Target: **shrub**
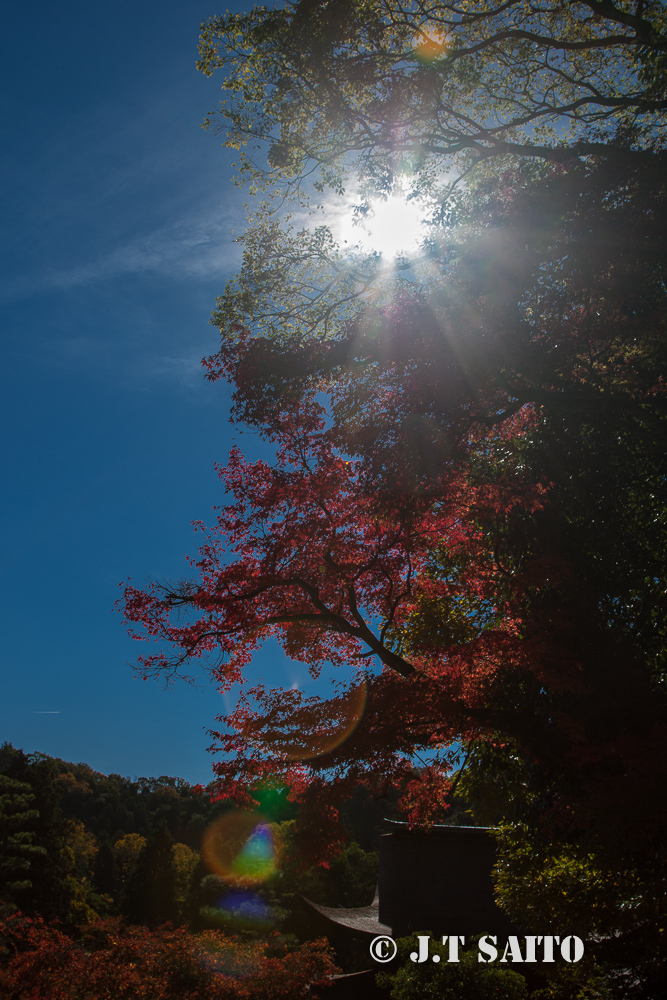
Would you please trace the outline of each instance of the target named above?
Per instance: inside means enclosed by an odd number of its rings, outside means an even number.
[[[415,949],[415,940],[411,938],[398,939],[399,957],[403,964],[396,974],[382,973],[377,978],[380,985],[389,988],[392,1000],[527,1000],[529,994],[524,977],[509,969],[479,963],[476,948],[461,952],[459,963],[449,963],[447,949],[433,940],[430,947],[431,955],[440,955],[440,962],[427,961],[421,964],[412,963],[408,954]]]
[[[197,937],[182,928],[174,929],[167,925],[155,930],[137,926],[123,927],[118,917],[100,921],[83,928],[80,941],[75,941],[54,924],[15,914],[0,922],[0,996],[16,996],[33,1000],[293,1000],[309,991],[309,997],[316,996],[317,987],[325,987],[336,970],[326,941],[309,942],[280,957],[266,956],[267,943],[244,943],[211,930]]]

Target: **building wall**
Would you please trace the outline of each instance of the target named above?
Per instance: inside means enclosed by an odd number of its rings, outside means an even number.
[[[471,936],[482,933],[504,935],[516,932],[509,919],[494,901],[491,872],[495,861],[495,842],[491,833],[484,828],[447,826],[435,826],[430,831],[409,830],[405,824],[391,823],[392,832],[381,836],[379,880],[379,920],[390,926],[395,937],[426,930],[437,936],[446,934]]]

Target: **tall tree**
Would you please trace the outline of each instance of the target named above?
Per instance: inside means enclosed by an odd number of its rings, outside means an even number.
[[[353,668],[347,685],[329,702],[255,688],[215,736],[227,756],[216,764],[221,792],[248,806],[257,779],[279,773],[303,804],[301,823],[306,843],[323,854],[336,841],[336,806],[355,784],[364,783],[378,795],[397,784],[405,813],[416,823],[442,817],[452,799],[451,744],[465,745],[466,773],[459,785],[492,821],[504,818],[530,830],[535,868],[527,872],[525,850],[505,848],[503,897],[520,919],[526,899],[506,891],[514,876],[524,885],[569,865],[572,891],[558,909],[558,895],[535,901],[558,934],[575,896],[598,899],[616,878],[619,891],[596,908],[595,933],[626,941],[620,963],[627,961],[628,906],[635,906],[654,967],[665,882],[661,846],[667,819],[661,790],[667,780],[665,679],[666,581],[664,181],[656,154],[646,175],[632,161],[506,172],[499,187],[476,188],[480,199],[468,209],[468,228],[431,282],[359,313],[326,342],[313,335],[269,338],[241,324],[209,365],[211,376],[231,376],[237,417],[253,423],[277,449],[276,465],[246,463],[237,451],[222,474],[234,501],[220,511],[196,561],[196,580],[126,592],[128,618],[178,651],[144,660],[145,671],[179,671],[199,656],[213,656],[214,677],[222,686],[239,680],[254,649],[264,636],[278,635],[288,653],[317,668],[326,660]],[[353,669],[375,657],[384,665],[383,673]],[[414,771],[426,751],[428,767]]]
[[[656,119],[667,107],[664,71],[667,38],[664,6],[658,2],[600,2],[592,0],[538,4],[523,1],[448,3],[437,0],[412,0],[408,4],[385,0],[297,0],[275,8],[257,7],[248,13],[211,18],[202,28],[200,68],[208,74],[225,67],[221,127],[228,130],[228,143],[239,150],[243,167],[257,182],[266,174],[251,157],[258,145],[269,146],[268,165],[294,183],[317,167],[323,184],[339,185],[351,162],[360,174],[385,190],[402,166],[409,166],[423,184],[437,183],[444,157],[459,157],[465,165],[510,154],[561,162],[605,151],[610,142],[642,148],[656,143]]]
[[[35,799],[29,784],[15,780],[0,773],[0,899],[6,905],[11,906],[21,902],[22,896],[33,886],[30,877],[32,864],[35,858],[46,853],[45,848],[35,843],[35,821],[39,816],[38,810],[31,808]]]
[[[500,816],[604,857],[601,870],[628,871],[661,854],[667,818],[661,789],[667,779],[665,675],[667,540],[665,535],[666,207],[664,133],[664,6],[657,4],[559,3],[545,7],[511,1],[501,4],[298,3],[215,20],[203,30],[202,69],[230,66],[222,122],[255,189],[278,190],[296,210],[313,194],[358,180],[361,200],[390,192],[401,180],[411,195],[432,198],[434,224],[422,254],[389,265],[377,255],[344,252],[324,225],[295,231],[272,215],[276,201],[261,205],[246,236],[243,269],[218,302],[221,350],[206,362],[210,379],[226,376],[234,383],[234,418],[251,424],[276,446],[276,464],[248,463],[235,451],[222,476],[233,497],[201,547],[194,581],[125,591],[126,613],[138,632],[177,648],[142,660],[144,672],[178,672],[205,655],[221,687],[240,680],[258,642],[271,634],[316,673],[326,660],[352,669],[339,693],[327,701],[256,688],[215,736],[228,755],[217,764],[221,793],[249,805],[256,780],[279,773],[307,806],[300,817],[321,850],[338,800],[356,784],[403,787],[403,808],[415,823],[441,816],[450,801],[451,744],[465,745],[469,792],[493,802],[495,786],[506,790]],[[647,915],[665,885],[661,859],[642,883]],[[619,913],[630,904],[621,893],[603,933],[623,929]],[[413,763],[426,750],[428,763],[417,773]],[[251,160],[262,145],[268,160]]]
[[[48,918],[60,917],[68,913],[71,890],[68,880],[68,867],[65,852],[65,827],[59,807],[59,796],[54,784],[56,772],[50,759],[38,754],[27,755],[5,742],[0,748],[0,772],[6,780],[29,786],[29,792],[22,792],[9,808],[13,810],[24,793],[27,797],[25,803],[29,815],[22,833],[32,835],[24,838],[25,845],[30,844],[30,849],[24,856],[30,855],[30,868],[20,898],[21,909],[30,913],[38,913]],[[6,829],[7,837],[11,836],[11,829]]]
[[[665,181],[657,155],[639,170],[634,160],[505,174],[500,189],[478,189],[467,226],[428,287],[406,291],[387,306],[365,310],[325,342],[298,333],[282,343],[241,329],[208,364],[212,377],[227,373],[235,383],[236,416],[254,424],[278,446],[276,467],[246,464],[237,452],[223,475],[237,502],[222,511],[198,562],[199,580],[179,587],[126,592],[128,616],[182,650],[175,660],[148,658],[146,669],[178,669],[191,658],[218,651],[225,661],[215,672],[223,685],[239,680],[257,642],[268,634],[282,635],[286,650],[316,667],[325,660],[352,663],[373,654],[393,673],[372,684],[366,720],[385,714],[364,752],[361,726],[339,752],[347,764],[383,749],[389,756],[496,731],[518,740],[545,765],[562,774],[569,769],[582,802],[596,781],[581,785],[586,741],[602,756],[590,776],[615,772],[620,734],[632,734],[635,759],[619,766],[630,797],[645,738],[658,741],[664,713],[660,687],[664,674],[665,498]],[[281,760],[311,757],[314,733],[349,711],[349,699],[331,703],[329,723],[295,693],[261,694],[260,717],[243,708],[233,719],[240,735],[225,737],[225,748],[241,754],[245,776],[260,776]],[[325,389],[331,402],[331,424],[326,424],[315,394]],[[423,787],[423,802],[440,796]],[[197,616],[178,621],[183,607]]]
[[[238,151],[242,176],[254,192],[269,191],[269,201],[254,208],[245,237],[244,266],[223,295],[215,318],[228,342],[236,342],[240,328],[276,340],[334,339],[371,296],[375,304],[400,284],[417,278],[432,284],[431,262],[457,251],[461,178],[468,183],[525,164],[580,168],[600,159],[623,165],[630,159],[639,173],[647,163],[650,176],[665,165],[651,166],[653,154],[664,150],[666,18],[663,3],[564,2],[535,4],[522,1],[461,3],[409,2],[302,1],[209,20],[202,28],[200,69],[209,74],[223,68],[223,106],[207,123],[225,133],[227,144]],[[369,211],[371,197],[390,193],[398,187],[425,201],[436,227],[423,267],[414,259],[389,268],[378,255],[352,255],[332,239],[326,211],[318,228],[311,218],[301,231],[291,229],[288,216],[327,190],[356,196],[360,218]]]

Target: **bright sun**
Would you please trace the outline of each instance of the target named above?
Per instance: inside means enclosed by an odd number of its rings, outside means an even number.
[[[332,226],[333,235],[342,245],[346,244],[350,247],[360,245],[364,249],[381,253],[384,258],[393,258],[402,252],[409,253],[415,250],[425,234],[424,216],[426,206],[415,200],[408,201],[402,192],[397,192],[385,199],[377,199],[370,202],[370,211],[361,224],[355,224],[351,211],[340,214]]]

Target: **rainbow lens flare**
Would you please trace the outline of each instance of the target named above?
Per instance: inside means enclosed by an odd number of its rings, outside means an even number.
[[[209,869],[233,885],[241,887],[251,886],[263,882],[276,870],[280,853],[276,838],[269,824],[255,814],[243,811],[237,811],[223,815],[212,823],[203,834],[203,856]]]
[[[227,921],[240,927],[263,928],[269,928],[275,923],[273,910],[261,897],[254,893],[246,890],[236,890],[222,897],[218,902],[218,907],[221,914]]]

